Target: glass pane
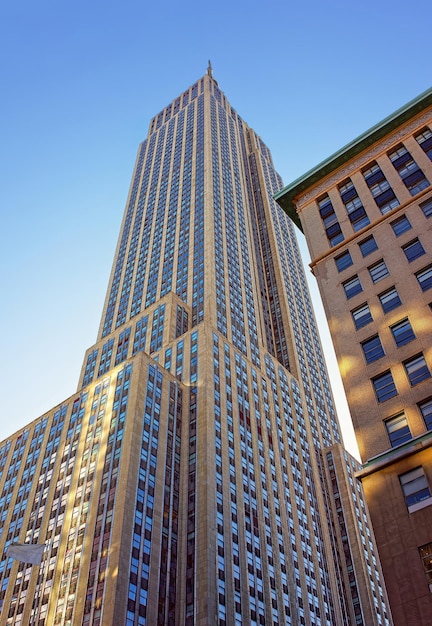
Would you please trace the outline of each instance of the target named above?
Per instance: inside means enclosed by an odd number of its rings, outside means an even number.
[[[384,312],[386,313],[390,311],[400,305],[401,305],[401,301],[398,293],[395,287],[379,295],[379,296],[382,307]]]

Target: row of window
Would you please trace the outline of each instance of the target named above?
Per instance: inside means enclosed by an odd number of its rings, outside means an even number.
[[[407,258],[410,262],[424,253],[422,245],[418,240],[414,239],[402,247]],[[398,237],[412,228],[412,226],[405,214],[389,223],[396,237]],[[358,246],[363,257],[367,256],[379,248],[373,234],[358,243]],[[335,257],[335,262],[338,272],[342,272],[353,264],[353,260],[350,251],[346,250],[341,254]],[[432,197],[419,205],[423,212],[428,219],[432,214]]]
[[[384,312],[387,312],[402,303],[395,287],[393,287],[378,295]],[[426,291],[432,287],[432,264],[414,273],[416,278],[422,291]],[[390,275],[385,262],[382,260],[368,268],[373,282],[375,283],[384,278]],[[343,283],[344,290],[348,300],[352,297],[363,291],[362,285],[358,276],[356,276]],[[368,305],[363,305],[352,311],[356,329],[368,323],[371,319],[359,325],[356,323],[355,315],[360,309],[365,307],[369,309]]]
[[[408,343],[416,338],[414,331],[408,318],[406,318],[390,326],[390,327],[396,346],[400,347]],[[361,343],[366,362],[370,363],[384,356],[384,350],[379,335],[376,334]]]
[[[411,386],[414,386],[431,376],[429,368],[423,355],[420,353],[403,362],[406,373]],[[388,370],[373,378],[372,382],[378,402],[381,403],[397,395],[398,393],[391,371]]]
[[[402,143],[390,151],[387,155],[408,191],[413,196],[429,186],[430,184],[424,173]],[[384,215],[400,205],[399,201],[380,167],[376,162],[372,162],[362,170],[363,177],[379,210]],[[348,178],[338,185],[340,197],[345,207],[354,232],[358,232],[371,222],[352,180]],[[328,239],[332,247],[345,240],[330,197],[326,194],[318,200],[318,206]],[[432,150],[430,146],[432,135],[430,128],[426,128],[414,137],[417,142],[432,161]]]
[[[394,286],[378,295],[378,296],[383,312],[386,313],[396,308],[402,304],[402,301],[396,288]],[[373,321],[372,314],[368,303],[365,303],[351,311],[352,316],[355,327],[357,330]]]
[[[396,447],[412,439],[412,435],[408,423],[407,418],[404,412],[401,412],[396,415],[388,419],[384,422],[391,446],[392,447]],[[422,416],[427,430],[432,430],[432,399],[428,398],[417,405]]]
[[[403,246],[402,249],[407,259],[410,263],[421,256],[425,254],[425,250],[419,239],[415,238]],[[390,275],[388,268],[384,260],[380,260],[367,268],[372,282],[375,284]],[[358,274],[342,283],[343,289],[348,300],[364,290]],[[430,286],[430,265],[415,274],[420,286],[423,291],[427,290]]]

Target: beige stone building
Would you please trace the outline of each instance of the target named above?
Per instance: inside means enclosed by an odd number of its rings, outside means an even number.
[[[397,626],[430,625],[432,617],[432,240],[432,90],[429,90],[378,124],[278,193],[276,199],[305,235],[311,256],[311,267],[319,285],[352,417],[363,466],[358,475],[363,484],[378,545],[394,621]]]

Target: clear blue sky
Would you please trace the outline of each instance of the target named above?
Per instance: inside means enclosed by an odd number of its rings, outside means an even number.
[[[4,3],[0,11],[0,113],[1,294],[0,325],[2,331],[0,440],[74,393],[85,349],[95,340],[114,251],[138,144],[145,137],[150,118],[205,73],[208,59],[212,61],[214,76],[232,104],[268,145],[285,184],[291,181],[432,85],[429,27],[432,15],[431,0],[407,4],[399,0],[327,1],[274,1],[165,2],[80,0],[68,3],[26,0],[16,3]]]

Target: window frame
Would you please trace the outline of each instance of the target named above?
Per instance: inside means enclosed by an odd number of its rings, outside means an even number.
[[[333,247],[345,239],[344,238],[338,218],[336,214],[331,200],[327,193],[324,196],[317,200],[318,209],[325,229],[326,235],[331,247]]]
[[[347,299],[350,299],[359,293],[363,292],[363,288],[360,279],[358,275],[354,275],[349,279],[343,282],[342,285]],[[347,288],[350,283],[357,285],[359,287],[353,287],[352,290],[347,290]]]
[[[368,267],[368,269],[371,279],[374,284],[382,280],[390,275],[388,268],[384,260],[382,258],[371,266]]]
[[[410,263],[419,258],[425,254],[425,250],[423,246],[418,237],[407,243],[402,246],[402,249],[409,263]]]
[[[361,342],[360,346],[361,345],[366,363],[369,364],[374,362],[380,359],[385,355],[384,350],[380,338],[378,334],[376,334],[366,340]]]
[[[375,239],[373,235],[370,235],[370,236],[366,238],[358,244],[361,253],[363,257],[363,258],[367,256],[373,252],[378,249],[378,246]]]
[[[382,309],[385,314],[402,305],[402,301],[395,285],[378,295]],[[397,299],[397,303],[389,307],[383,302],[383,298],[391,294],[391,292],[395,292]],[[393,298],[390,302],[396,301],[396,298]]]
[[[390,326],[390,327],[396,346],[400,347],[416,339],[416,335],[408,318],[405,318]]]
[[[362,305],[351,311],[353,322],[357,331],[373,321],[372,313],[369,305],[367,302]],[[360,317],[356,318],[355,314],[360,312],[367,309],[366,314]],[[355,319],[361,320],[364,318],[368,319],[362,323],[358,324]]]
[[[424,152],[429,158],[432,162],[432,132],[429,127],[425,127],[421,132],[415,135],[415,139]]]
[[[340,254],[334,258],[335,263],[338,271],[340,273],[352,265],[353,265],[353,261],[349,250],[346,250],[346,251]]]
[[[423,213],[426,218],[428,218],[432,217],[432,197],[427,200],[419,204],[419,206]]]
[[[431,377],[430,371],[424,355],[421,353],[413,356],[403,362],[404,367],[409,381],[412,388],[413,387],[427,379]],[[410,372],[411,367],[415,368]]]
[[[429,589],[432,594],[432,541],[419,547],[418,549],[420,558],[422,562],[424,572]]]
[[[394,167],[398,173],[402,181],[412,196],[414,196],[421,191],[429,186],[430,184],[423,171],[403,144],[401,144],[387,153],[387,154]]]
[[[422,291],[424,292],[432,288],[432,264],[431,264],[420,270],[415,273],[415,275]],[[428,275],[430,274],[430,278],[429,275],[426,280],[424,281],[425,287],[423,287],[423,282],[418,278],[423,274]]]
[[[406,505],[410,513],[430,505],[432,502],[431,492],[429,486],[427,478],[422,466],[418,466],[398,476],[405,502]]]
[[[398,218],[390,223],[390,225],[396,237],[400,237],[404,233],[412,229],[412,225],[406,215],[403,215]]]
[[[412,440],[412,436],[405,413],[403,411],[385,420],[384,423],[391,447],[394,448],[408,441]]]
[[[418,403],[418,408],[423,418],[427,430],[432,430],[432,398],[428,398]],[[428,408],[425,413],[424,407]]]
[[[390,370],[386,370],[386,371],[379,374],[371,379],[372,385],[373,386],[378,403],[382,403],[399,394],[398,393],[392,374]],[[390,390],[382,394],[382,390],[387,388]]]

